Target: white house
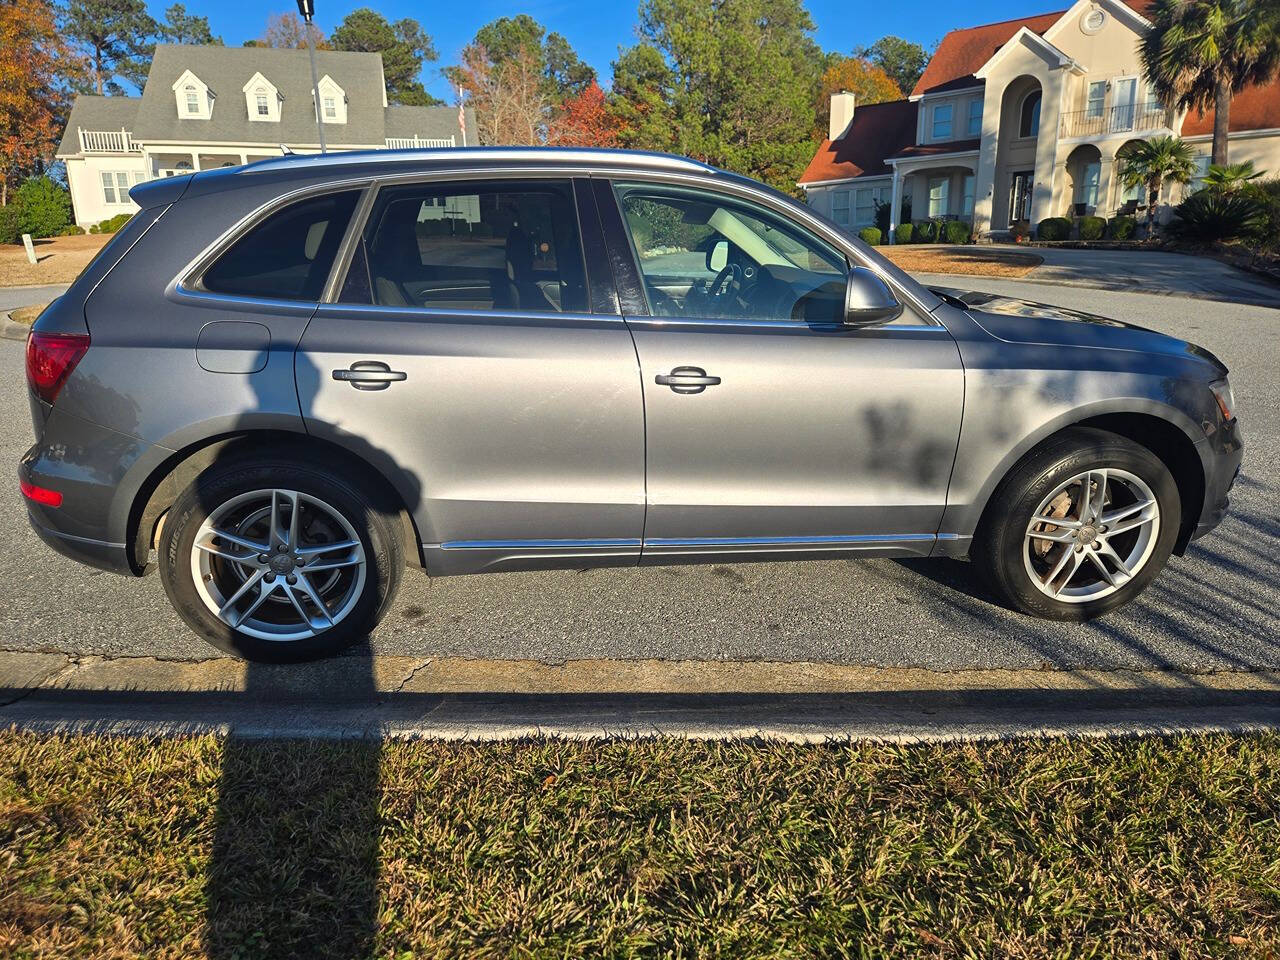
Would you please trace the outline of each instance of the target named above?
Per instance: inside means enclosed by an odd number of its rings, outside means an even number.
[[[858,107],[849,93],[833,96],[829,135],[799,180],[810,204],[855,229],[874,224],[876,202],[889,204],[894,227],[908,198],[912,219],[960,219],[972,222],[976,234],[1002,236],[1018,226],[1032,228],[1047,217],[1139,213],[1147,202],[1142,188],[1124,188],[1118,174],[1124,154],[1134,141],[1162,134],[1176,134],[1193,144],[1201,174],[1208,168],[1213,116],[1175,110],[1159,102],[1143,77],[1138,42],[1150,25],[1144,14],[1150,0],[1078,0],[1069,10],[954,31],[944,37],[908,99]],[[1258,169],[1280,173],[1280,81],[1267,86],[1247,88],[1234,98],[1230,113],[1229,152],[1231,162],[1252,160]],[[1167,185],[1162,196],[1163,213],[1182,198],[1185,188]]]
[[[306,50],[185,45],[158,45],[141,97],[78,96],[56,155],[65,163],[77,225],[84,227],[136,209],[128,197],[129,187],[144,180],[279,156],[287,149],[299,153],[319,151],[315,99]],[[320,104],[328,150],[461,146],[477,142],[472,111],[465,111],[465,131],[460,124],[457,107],[388,106],[380,54],[316,51]]]

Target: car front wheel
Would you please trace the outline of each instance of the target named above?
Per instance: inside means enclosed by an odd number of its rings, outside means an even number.
[[[974,553],[996,594],[1016,610],[1045,618],[1080,621],[1100,616],[1128,602],[1145,588],[1161,570],[1170,555],[1181,524],[1181,504],[1176,484],[1166,465],[1150,451],[1118,435],[1085,427],[1064,432],[1018,465],[992,498]]]
[[[183,493],[168,514],[160,547],[161,576],[170,601],[189,626],[215,646],[245,659],[273,662],[304,661],[329,655],[365,638],[390,605],[403,566],[402,549],[394,521],[377,510],[359,490],[326,467],[295,462],[238,462],[210,468]]]

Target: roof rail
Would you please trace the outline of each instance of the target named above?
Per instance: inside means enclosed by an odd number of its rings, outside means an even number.
[[[238,170],[244,173],[266,172],[287,168],[350,165],[389,166],[412,163],[434,163],[451,164],[469,161],[485,161],[593,163],[663,169],[715,172],[715,168],[690,158],[655,152],[600,148],[558,147],[448,147],[393,150],[371,150],[309,154],[290,153],[284,156],[255,162]]]

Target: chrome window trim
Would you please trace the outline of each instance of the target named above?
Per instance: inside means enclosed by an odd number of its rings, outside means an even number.
[[[874,326],[852,327],[831,321],[817,322],[777,319],[744,319],[697,317],[636,316],[632,315],[626,318],[629,325],[660,329],[685,326],[702,327],[764,329],[838,333],[878,333],[897,332],[942,334],[946,332],[944,327],[938,323],[904,324],[888,323]]]
[[[622,325],[624,321],[620,314],[546,311],[542,312],[463,308],[450,308],[446,309],[406,306],[332,302],[318,304],[319,308],[337,309],[354,314],[367,314],[375,316],[399,316],[407,322],[416,321],[449,323],[482,322],[545,323],[548,319],[568,321],[581,325],[606,323],[610,325]]]

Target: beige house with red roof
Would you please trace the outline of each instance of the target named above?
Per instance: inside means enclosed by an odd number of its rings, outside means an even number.
[[[972,221],[977,236],[1001,236],[1020,224],[1030,228],[1051,216],[1143,214],[1144,190],[1124,188],[1118,173],[1130,143],[1161,134],[1177,134],[1192,144],[1201,176],[1209,166],[1213,115],[1171,110],[1149,90],[1140,65],[1139,39],[1151,25],[1143,15],[1149,0],[1081,0],[1065,11],[953,31],[945,36],[907,100],[860,106],[848,92],[833,96],[829,135],[799,180],[812,207],[855,229],[874,224],[876,202],[890,203],[894,228],[908,199],[912,221],[943,218]],[[1280,173],[1280,83],[1246,89],[1234,98],[1230,119],[1229,152],[1232,163],[1251,159],[1259,169]],[[1161,215],[1197,185],[1165,187]]]

